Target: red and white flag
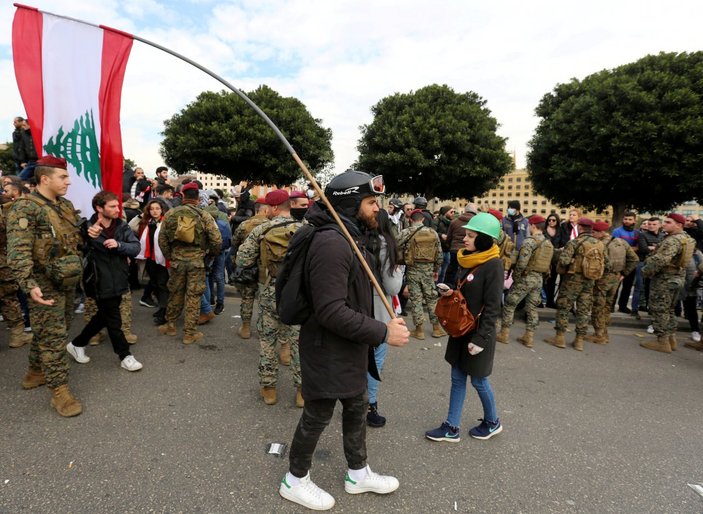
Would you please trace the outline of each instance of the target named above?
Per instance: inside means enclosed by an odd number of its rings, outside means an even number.
[[[33,8],[15,4],[17,8],[13,23],[13,59],[18,86],[23,101],[38,154],[60,157],[67,159],[71,182],[67,196],[86,217],[92,216],[91,200],[95,193],[103,189],[112,191],[121,197],[123,161],[120,122],[121,91],[126,67],[133,41],[132,36],[109,28],[93,26],[45,13]]]

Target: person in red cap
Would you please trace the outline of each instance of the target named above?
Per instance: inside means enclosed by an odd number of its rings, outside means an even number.
[[[309,207],[310,200],[304,192],[300,191],[294,191],[290,194],[291,210],[291,216],[298,221],[302,221]]]
[[[288,244],[294,233],[302,224],[291,217],[291,202],[287,191],[280,189],[268,192],[265,199],[269,220],[253,229],[237,252],[236,265],[242,268],[251,268],[258,264],[260,289],[258,329],[261,349],[258,375],[261,395],[265,404],[270,405],[277,403],[277,389],[279,361],[285,365],[290,365],[294,385],[296,389],[295,405],[301,409],[304,405],[301,387],[302,382],[298,349],[298,342],[300,327],[284,325],[280,320],[276,309],[275,290],[275,283],[279,267],[287,250]],[[280,352],[276,350],[280,344]]]
[[[576,336],[573,342],[574,350],[583,351],[583,344],[587,331],[592,309],[594,281],[602,276],[606,263],[605,248],[603,244],[592,236],[593,221],[588,218],[580,218],[577,222],[578,236],[567,243],[559,255],[558,268],[561,278],[559,289],[555,327],[556,333],[555,337],[546,339],[545,342],[559,348],[566,348],[565,333],[568,327],[569,313],[576,302]]]
[[[524,240],[520,249],[513,274],[514,282],[505,300],[502,317],[501,330],[496,337],[497,342],[508,344],[510,328],[513,322],[515,309],[522,300],[526,299],[525,306],[527,318],[525,334],[517,339],[528,348],[532,348],[534,332],[539,324],[538,305],[541,301],[541,292],[544,274],[549,273],[554,249],[552,243],[544,237],[545,220],[542,216],[534,215],[528,219],[528,226],[529,236]]]
[[[258,277],[253,279],[242,276],[242,268],[235,267],[234,275],[241,278],[234,278],[234,284],[241,296],[240,313],[242,324],[238,330],[238,335],[243,339],[249,339],[251,336],[251,321],[253,314],[253,307],[258,287]],[[251,217],[239,224],[234,232],[232,242],[232,260],[236,262],[236,257],[239,249],[250,233],[258,226],[268,221],[268,207],[265,202],[265,198],[263,196],[256,199],[254,206],[255,215]]]
[[[668,213],[663,222],[663,229],[666,235],[662,241],[657,247],[646,259],[642,271],[644,278],[651,278],[650,289],[650,302],[648,306],[656,339],[640,343],[644,348],[664,353],[670,353],[677,348],[676,332],[677,326],[677,319],[674,311],[678,298],[679,292],[683,287],[685,279],[685,269],[691,260],[695,249],[695,241],[684,232],[685,217],[677,213]]]
[[[79,217],[71,202],[62,197],[67,193],[70,180],[65,160],[51,156],[46,156],[38,160],[35,172],[37,187],[35,192],[19,198],[13,203],[7,218],[7,259],[20,287],[32,300],[29,304],[34,336],[29,353],[29,369],[22,382],[23,388],[30,389],[46,384],[52,391],[51,404],[62,417],[76,416],[82,412],[82,405],[73,395],[68,386],[68,361],[66,348],[73,304],[76,284],[80,281],[82,272],[81,255],[82,239],[79,229]]]
[[[618,288],[623,279],[635,269],[639,260],[638,256],[629,244],[621,238],[613,238],[608,232],[609,226],[607,222],[599,221],[593,224],[593,236],[604,244],[608,263],[601,278],[595,281],[593,292],[593,305],[591,319],[596,335],[584,337],[585,339],[597,344],[605,344],[609,343],[608,328],[611,318],[611,307],[614,303]]]

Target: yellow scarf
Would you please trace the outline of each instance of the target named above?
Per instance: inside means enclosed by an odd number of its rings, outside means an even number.
[[[468,253],[464,248],[457,253],[457,259],[460,266],[466,269],[472,269],[494,258],[498,258],[500,255],[500,248],[494,243],[489,250],[481,252]]]

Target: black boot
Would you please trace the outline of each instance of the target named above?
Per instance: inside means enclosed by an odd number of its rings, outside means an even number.
[[[377,408],[377,402],[369,404],[369,408],[367,414],[367,422],[368,426],[373,427],[381,427],[385,426],[386,422],[386,418],[380,415]]]
[[[159,326],[162,325],[166,324],[165,315],[166,308],[160,308],[154,313],[153,318],[154,324]]]

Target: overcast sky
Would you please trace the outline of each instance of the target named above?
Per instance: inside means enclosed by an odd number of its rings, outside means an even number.
[[[44,0],[40,3],[24,0],[39,9],[121,29],[169,47],[210,68],[246,92],[266,83],[285,96],[295,96],[305,103],[312,115],[332,130],[336,170],[343,171],[356,160],[360,125],[372,122],[370,108],[382,98],[396,92],[408,92],[433,83],[447,84],[459,92],[474,91],[483,97],[500,124],[499,134],[507,139],[506,150],[517,155],[518,167],[524,166],[528,142],[537,123],[533,110],[542,96],[561,82],[633,61],[649,53],[703,50],[703,1],[547,0],[439,1],[295,0],[291,1],[151,0]],[[223,85],[193,67],[151,47],[135,41],[127,69],[123,91],[122,118],[124,152],[151,174],[162,162],[158,152],[164,122],[205,90],[222,90]],[[12,67],[11,24],[15,9],[9,0],[0,0],[0,119],[5,121],[5,142],[10,140],[13,116],[24,114]]]

